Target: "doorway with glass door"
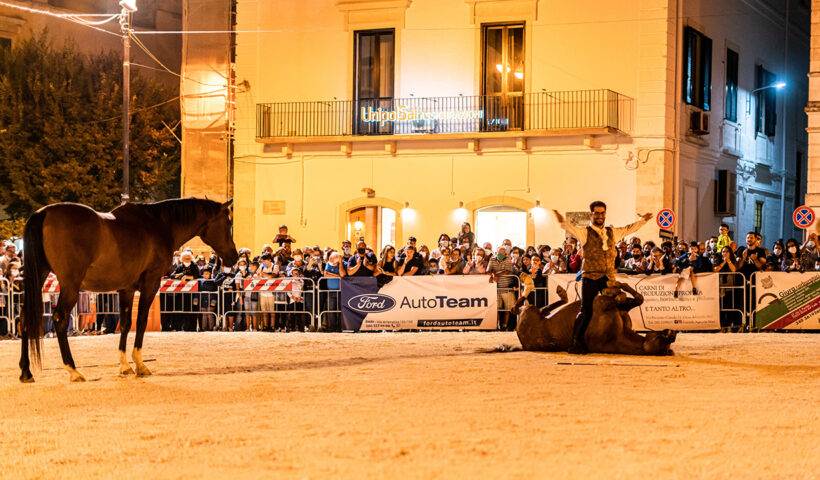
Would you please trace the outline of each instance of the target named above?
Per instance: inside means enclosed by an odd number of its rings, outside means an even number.
[[[366,206],[347,211],[346,238],[354,244],[361,239],[378,255],[385,245],[395,245],[396,237],[396,211],[392,209],[378,206]]]

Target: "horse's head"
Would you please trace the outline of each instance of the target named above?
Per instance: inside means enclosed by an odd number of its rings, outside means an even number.
[[[213,248],[217,255],[221,257],[225,265],[234,265],[238,259],[238,254],[232,236],[232,206],[233,200],[231,199],[222,204],[217,213],[209,219],[201,231],[199,235],[202,240]]]

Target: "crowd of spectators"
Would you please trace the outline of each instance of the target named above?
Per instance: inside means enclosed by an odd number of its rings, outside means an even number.
[[[289,235],[287,226],[281,226],[278,235],[255,255],[249,248],[240,248],[238,263],[225,266],[213,251],[197,255],[189,248],[176,252],[166,278],[200,281],[200,292],[214,292],[199,299],[198,312],[215,312],[219,287],[228,291],[222,300],[227,310],[235,312],[224,325],[217,325],[215,314],[163,316],[163,329],[176,330],[304,330],[309,324],[306,305],[314,301],[300,279],[308,279],[314,285],[327,290],[338,289],[340,276],[374,276],[382,283],[395,276],[418,275],[489,275],[499,286],[499,312],[507,312],[516,300],[516,278],[524,274],[536,289],[528,300],[537,305],[545,305],[546,295],[542,292],[548,275],[559,273],[578,273],[582,268],[583,252],[575,238],[569,237],[559,246],[516,246],[506,238],[500,245],[478,244],[469,223],[465,223],[456,235],[441,233],[432,249],[411,236],[402,247],[387,245],[378,252],[361,238],[354,244],[346,240],[336,249],[330,246],[295,246],[297,240]],[[691,274],[707,272],[740,272],[747,279],[756,271],[808,272],[820,270],[817,233],[810,233],[804,243],[793,238],[773,242],[770,248],[764,248],[760,234],[753,232],[746,233],[742,246],[730,237],[728,225],[722,224],[717,234],[706,241],[666,241],[659,244],[633,237],[617,243],[616,271],[628,274],[679,274],[678,291],[684,278],[694,278]],[[0,259],[0,275],[9,282],[0,281],[0,288],[19,290],[24,264],[13,243],[5,242]],[[259,292],[249,293],[243,290],[245,279],[293,277],[300,281],[287,293]],[[322,309],[338,310],[338,297],[318,298]],[[499,320],[501,328],[514,329],[514,320],[502,313]],[[164,305],[166,310],[189,310],[191,305]],[[323,328],[339,328],[323,321]]]

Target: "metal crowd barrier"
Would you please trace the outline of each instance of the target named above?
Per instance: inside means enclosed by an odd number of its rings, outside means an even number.
[[[275,330],[302,330],[306,327],[316,329],[317,296],[316,284],[311,278],[301,277],[285,277],[273,279],[260,278],[248,279],[239,279],[232,289],[220,288],[225,307],[221,314],[223,328],[227,326],[242,329],[254,330],[265,324]],[[302,324],[299,318],[307,320]]]
[[[258,330],[264,321],[274,328],[297,324],[291,320],[298,316],[305,318],[305,325],[319,331],[342,331],[340,288],[329,288],[329,284],[339,278],[323,277],[317,281],[303,277],[285,277],[274,279],[250,279],[258,283],[246,284],[244,278],[240,289],[222,286],[214,291],[179,291],[159,292],[160,312],[164,329],[199,331],[210,330],[236,322],[238,328],[245,326]],[[754,289],[755,273],[748,280],[741,272],[719,272],[719,311],[721,327],[725,330],[749,331],[753,329],[755,309]],[[110,328],[116,328],[119,318],[119,302],[117,292],[98,293],[81,291],[77,307],[71,313],[70,328],[78,332],[88,326],[92,319],[97,329],[108,320]],[[0,277],[0,325],[5,325],[7,334],[16,335],[23,297],[22,284]],[[499,313],[516,302],[522,285],[518,276],[503,276],[511,285],[498,289]],[[45,333],[53,332],[53,311],[59,297],[59,292],[52,290],[43,292]],[[538,306],[548,305],[551,296],[546,287],[537,287],[526,292],[529,303]],[[276,284],[281,288],[260,288],[258,282]],[[247,325],[249,319],[253,319],[252,325]],[[301,296],[301,302],[293,302]]]
[[[16,333],[15,328],[15,324],[13,320],[15,316],[12,309],[11,290],[11,286],[9,282],[6,278],[0,277],[0,322],[4,322],[6,324],[6,328],[3,334],[9,336],[14,336]]]
[[[119,296],[117,292],[106,292],[100,293],[94,292],[82,291],[79,293],[78,302],[74,311],[74,327],[76,331],[93,330],[102,330],[102,329],[114,331],[117,327],[119,320]]]
[[[740,331],[749,331],[749,321],[747,305],[747,282],[744,275],[740,272],[718,272],[719,288],[719,312],[721,329],[737,329]]]
[[[163,331],[196,331],[213,330],[220,317],[219,306],[219,291],[162,291],[158,293],[160,305],[160,318]]]
[[[316,327],[317,331],[342,332],[341,307],[341,293],[340,284],[341,278],[333,277],[323,277],[319,279],[317,291],[317,306]],[[334,280],[338,283],[339,288],[330,288],[329,284]]]

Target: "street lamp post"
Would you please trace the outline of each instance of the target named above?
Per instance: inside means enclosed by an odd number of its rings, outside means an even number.
[[[758,88],[751,91],[747,96],[747,107],[746,111],[747,115],[751,115],[751,99],[753,95],[757,92],[768,89],[773,88],[780,90],[786,86],[786,82],[776,82],[776,83]]]
[[[123,36],[123,182],[122,203],[128,202],[130,198],[129,179],[130,147],[130,33],[130,14],[137,11],[136,0],[122,0],[118,3],[122,8],[120,16],[120,23]]]

